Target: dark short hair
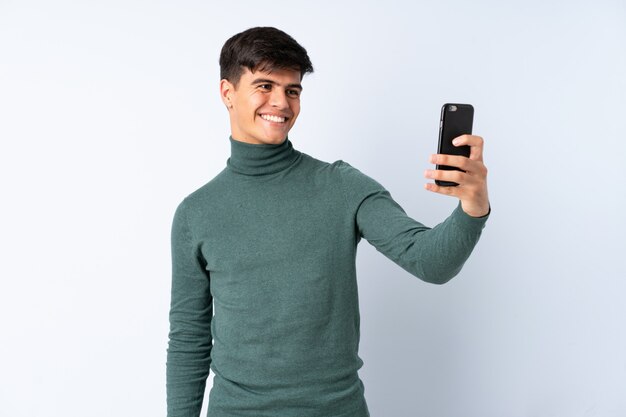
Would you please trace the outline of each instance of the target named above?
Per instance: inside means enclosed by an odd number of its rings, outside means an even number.
[[[270,72],[276,69],[291,69],[300,71],[302,77],[307,73],[313,73],[313,67],[305,49],[286,33],[273,27],[253,27],[235,35],[226,41],[221,51],[219,61],[221,79],[226,79],[236,86],[240,79],[246,67],[253,72],[258,70]]]

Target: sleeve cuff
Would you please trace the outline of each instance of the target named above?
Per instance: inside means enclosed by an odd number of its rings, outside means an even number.
[[[460,200],[452,215],[456,221],[462,225],[471,228],[477,228],[482,229],[490,215],[491,211],[491,206],[490,204],[488,213],[480,217],[475,217],[471,216],[465,212],[462,208]]]

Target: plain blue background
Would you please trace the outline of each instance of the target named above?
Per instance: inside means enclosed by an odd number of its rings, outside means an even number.
[[[626,7],[623,1],[550,1],[310,2],[22,1],[0,0],[0,151],[2,276],[0,283],[0,414],[10,416],[132,416],[165,414],[165,353],[167,342],[170,277],[170,230],[173,211],[182,198],[222,170],[229,153],[227,114],[218,96],[218,54],[226,38],[255,25],[272,25],[287,31],[308,50],[316,71],[303,79],[302,113],[289,137],[297,148],[325,161],[345,160],[385,185],[410,215],[431,226],[445,219],[457,201],[425,191],[423,173],[436,146],[440,106],[446,102],[472,103],[476,109],[474,132],[484,137],[493,212],[477,248],[460,275],[444,286],[427,285],[407,273],[362,241],[358,254],[363,366],[360,372],[372,416],[488,417],[555,416],[626,416],[626,364],[624,234],[625,179],[624,100],[626,93]]]

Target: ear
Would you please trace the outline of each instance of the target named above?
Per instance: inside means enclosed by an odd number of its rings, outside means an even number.
[[[228,109],[232,108],[232,94],[235,90],[234,85],[227,80],[223,78],[220,82],[220,96],[224,104]]]

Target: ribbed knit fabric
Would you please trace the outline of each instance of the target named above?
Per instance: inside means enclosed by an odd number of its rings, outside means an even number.
[[[214,372],[214,383],[209,395],[208,417],[369,417],[362,382],[357,372],[364,363],[358,355],[360,322],[355,263],[357,245],[363,237],[390,259],[412,274],[428,282],[442,284],[457,274],[477,242],[488,216],[473,218],[464,213],[459,205],[445,221],[431,229],[409,217],[380,184],[345,162],[326,163],[295,150],[288,138],[281,145],[254,145],[231,139],[231,155],[224,170],[202,187],[185,197],[176,210],[172,226],[172,282],[169,345],[167,353],[167,401],[169,417],[199,417],[209,369]]]

